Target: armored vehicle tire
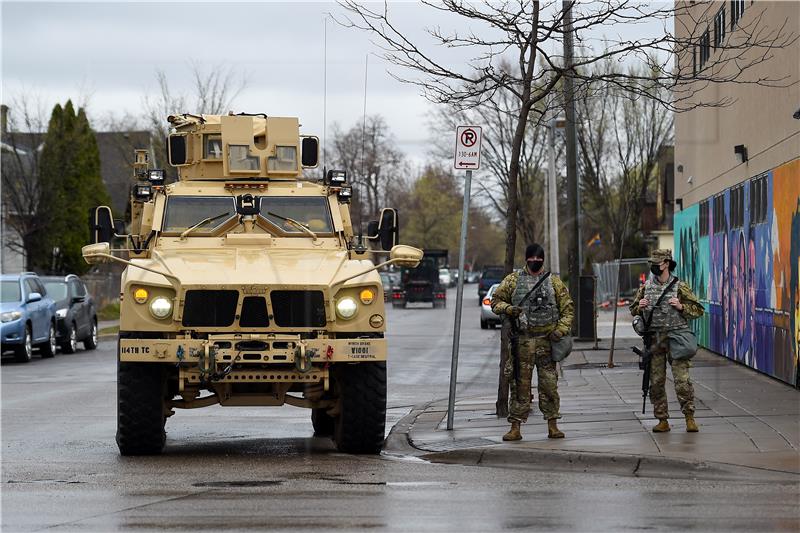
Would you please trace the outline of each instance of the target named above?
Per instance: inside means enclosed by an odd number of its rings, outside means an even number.
[[[32,357],[32,334],[30,325],[26,325],[25,330],[25,336],[23,340],[23,343],[15,347],[15,359],[17,362],[26,363],[31,361]]]
[[[73,323],[69,325],[65,339],[60,346],[62,352],[68,354],[76,353],[75,352],[77,349],[77,332],[76,325]]]
[[[49,327],[49,336],[47,341],[40,346],[40,352],[42,358],[53,358],[56,354],[57,346],[56,337],[55,326],[51,323]]]
[[[336,369],[336,380],[340,401],[340,412],[335,422],[334,441],[339,452],[358,454],[376,454],[380,453],[384,440],[387,389],[386,382],[386,362],[339,365]]]
[[[334,434],[335,426],[335,419],[329,415],[327,413],[325,408],[313,408],[311,415],[312,426],[313,426],[315,436],[322,436],[329,437]]]
[[[117,379],[118,395],[118,414],[116,440],[121,455],[150,455],[159,454],[164,447],[166,438],[165,427],[165,414],[166,378],[162,365],[147,363],[119,363],[118,365]]]
[[[91,330],[90,334],[83,342],[85,350],[93,350],[97,348],[98,344],[98,330],[96,316],[91,325]]]

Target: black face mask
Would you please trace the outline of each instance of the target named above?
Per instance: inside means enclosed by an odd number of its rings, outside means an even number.
[[[650,270],[655,276],[660,276],[662,272],[661,270],[661,266],[659,265],[651,265]]]
[[[531,272],[537,272],[541,270],[543,268],[544,260],[530,260],[526,261],[528,267]]]

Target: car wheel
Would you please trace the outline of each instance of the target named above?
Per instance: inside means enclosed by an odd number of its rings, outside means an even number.
[[[96,318],[92,321],[91,328],[91,332],[89,336],[83,341],[85,350],[93,350],[97,348],[98,342],[98,331]]]
[[[481,329],[488,329],[488,325],[486,320],[481,319],[480,321],[480,325]]]
[[[61,349],[63,353],[72,354],[77,350],[77,333],[76,326],[73,322],[69,327],[67,334],[67,337],[65,342],[61,344]]]
[[[15,347],[15,358],[17,362],[27,363],[31,361],[33,348],[32,341],[31,327],[28,325],[25,326],[25,337],[23,343],[19,346]]]
[[[49,337],[47,341],[41,346],[40,350],[42,358],[51,358],[55,356],[57,348],[56,334],[54,325],[51,323],[49,327]]]

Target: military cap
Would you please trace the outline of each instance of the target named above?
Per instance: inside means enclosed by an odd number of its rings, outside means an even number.
[[[674,269],[677,264],[673,259],[672,255],[672,251],[668,249],[659,249],[652,251],[649,260],[650,264],[660,264],[665,261],[670,261],[670,270]]]

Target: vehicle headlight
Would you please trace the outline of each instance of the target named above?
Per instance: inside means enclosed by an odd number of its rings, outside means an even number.
[[[349,319],[356,315],[357,309],[357,305],[355,300],[351,297],[346,297],[339,299],[336,305],[336,311],[340,318],[345,319]]]
[[[22,317],[22,313],[19,311],[12,311],[10,312],[5,312],[0,315],[0,320],[4,323],[16,320]]]
[[[61,318],[62,319],[66,317],[67,313],[67,309],[65,307],[64,309],[60,309],[56,310],[55,314],[57,318]]]
[[[150,302],[149,307],[151,313],[155,318],[159,319],[163,319],[167,317],[171,314],[172,310],[172,304],[171,300],[162,296],[160,296],[155,298]]]

